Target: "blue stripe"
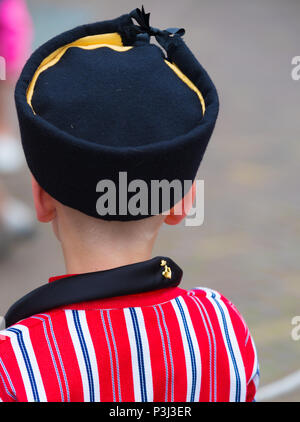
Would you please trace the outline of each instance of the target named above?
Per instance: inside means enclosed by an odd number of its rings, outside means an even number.
[[[18,342],[25,364],[28,374],[33,394],[34,400],[34,401],[39,402],[40,402],[36,382],[34,376],[33,371],[29,357],[25,346],[22,332],[18,329],[14,328],[11,327],[6,330],[14,333],[17,334],[17,338]]]
[[[116,362],[117,375],[118,387],[119,399],[120,403],[122,401],[121,392],[120,374],[119,365],[118,353],[117,350],[116,343],[113,330],[111,321],[110,314],[109,310],[107,310],[107,316],[109,324],[111,334],[114,347],[115,356]]]
[[[55,346],[56,350],[59,360],[62,372],[64,377],[65,385],[67,393],[67,401],[70,402],[70,395],[68,383],[65,370],[61,356],[58,346],[53,328],[52,322],[50,316],[46,314],[40,314],[48,318],[50,329]]]
[[[187,323],[185,315],[181,304],[178,298],[175,298],[177,304],[181,314],[188,342],[189,349],[191,358],[192,368],[192,382],[191,397],[190,401],[192,402],[195,401],[195,396],[196,382],[197,376],[196,365],[195,354],[192,342]]]
[[[1,358],[0,359],[0,364],[7,378],[10,385],[10,387],[12,391],[12,394],[7,387],[6,383],[0,371],[0,377],[4,386],[6,392],[8,396],[10,396],[13,400],[17,401],[16,394],[15,390],[13,386],[7,370]]]
[[[0,374],[0,378],[1,380],[7,395],[12,398],[12,399],[16,401],[16,397],[13,396],[10,392],[6,385],[5,381],[1,373]]]
[[[158,312],[155,306],[153,306],[154,309],[157,317],[157,321],[160,333],[163,350],[164,359],[166,376],[165,395],[165,402],[169,401],[168,400],[168,393],[169,375],[167,359],[165,344],[160,320]]]
[[[49,338],[45,321],[43,318],[36,316],[32,316],[32,318],[42,321],[43,325],[44,332],[48,346],[51,356],[52,360],[55,370],[59,385],[61,395],[61,399],[63,403],[64,401],[64,395],[62,387],[61,379],[59,374],[58,369],[53,351]]]
[[[159,308],[161,312],[164,326],[167,337],[168,347],[170,357],[171,367],[171,402],[175,401],[174,400],[174,367],[172,351],[169,333],[166,322],[164,312],[161,305],[158,305]]]
[[[139,328],[137,318],[136,312],[134,308],[129,308],[130,310],[131,315],[134,329],[137,348],[138,357],[139,371],[141,390],[142,402],[146,402],[147,400],[147,395],[145,379],[145,375],[144,360],[142,346],[141,337]]]
[[[228,329],[226,318],[223,310],[221,306],[217,300],[216,301],[216,297],[215,293],[212,293],[212,297],[215,302],[220,310],[224,327],[226,339],[230,353],[234,367],[236,378],[237,385],[235,399],[236,402],[240,402],[241,386],[240,376],[239,373],[234,353],[229,334]]]
[[[204,315],[201,308],[199,304],[193,296],[191,296],[199,311],[205,328],[209,344],[209,400],[211,403],[212,399],[212,345],[211,338],[206,321],[205,320]]]
[[[114,372],[113,361],[112,357],[112,353],[108,335],[106,326],[103,313],[103,310],[100,310],[101,317],[107,343],[108,349],[109,349],[110,363],[111,371],[112,385],[113,395],[113,399],[114,403],[116,400],[115,393],[115,389]]]
[[[209,316],[207,311],[205,307],[202,303],[199,298],[195,296],[197,299],[203,310],[206,316],[211,330],[214,346],[214,400],[216,403],[217,399],[217,373],[216,358],[217,360],[216,354],[216,350],[217,350],[215,333]]]
[[[79,316],[79,312],[76,310],[72,310],[74,322],[82,350],[85,362],[88,378],[90,394],[90,402],[94,402],[95,400],[94,384],[93,379],[93,375],[92,373],[90,360],[86,344],[82,330],[80,323]]]

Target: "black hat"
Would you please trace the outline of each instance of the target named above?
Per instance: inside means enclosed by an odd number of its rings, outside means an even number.
[[[15,96],[23,147],[29,168],[41,187],[58,201],[91,216],[111,220],[132,220],[144,218],[152,214],[150,185],[153,181],[194,180],[214,127],[218,112],[218,98],[216,90],[209,76],[185,44],[182,38],[185,30],[173,28],[161,30],[149,26],[149,15],[142,10],[137,10],[113,20],[80,26],[50,40],[33,53],[24,68],[16,87]],[[116,214],[99,215],[96,206],[99,195],[96,188],[101,180],[109,180],[115,183],[117,204],[120,192],[119,173],[126,173],[128,184],[135,180],[142,180],[149,189],[147,212],[135,215],[116,209]],[[164,212],[166,208],[160,200],[158,212]],[[160,46],[150,43],[151,36],[155,37]],[[132,192],[127,195],[127,202],[133,196]],[[177,201],[171,198],[171,207]]]

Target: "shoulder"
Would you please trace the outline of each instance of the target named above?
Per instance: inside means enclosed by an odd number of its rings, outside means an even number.
[[[0,352],[7,347],[16,340],[21,338],[25,339],[30,334],[33,340],[35,340],[35,336],[39,336],[41,340],[41,333],[45,332],[49,325],[51,326],[52,321],[58,318],[59,322],[64,314],[63,310],[59,308],[51,310],[46,313],[36,314],[22,320],[0,331]]]
[[[20,334],[25,333],[28,331],[35,331],[41,324],[42,326],[42,318],[40,318],[40,315],[34,315],[22,320],[17,323],[6,328],[0,331],[0,349],[1,351],[1,346],[4,347],[10,343],[20,335]]]
[[[44,353],[49,340],[48,335],[51,326],[50,311],[47,315],[41,314],[35,315],[20,321],[19,322],[0,331],[0,401],[22,401],[33,400],[30,386],[33,379],[39,382],[40,378],[38,366],[39,361],[44,359]]]
[[[197,286],[187,291],[188,295],[190,296],[194,296],[201,299],[205,299],[210,302],[214,303],[221,306],[225,305],[230,308],[241,317],[240,313],[236,307],[231,301],[231,300],[226,297],[221,293],[216,290],[206,287],[199,287]]]
[[[20,321],[19,322],[0,331],[0,358],[8,360],[10,359],[15,360],[21,352],[23,356],[23,352],[27,349],[31,350],[33,346],[38,353],[38,346],[47,340],[47,331],[51,328],[52,322],[52,317],[54,317],[61,312],[57,310],[51,311],[46,314],[40,314],[34,315]]]
[[[204,287],[196,287],[186,292],[198,305],[205,317],[207,325],[211,327],[230,353],[241,355],[245,365],[248,378],[252,379],[255,375],[259,373],[258,358],[255,344],[249,329],[242,315],[235,305],[227,298],[216,290]]]
[[[19,322],[0,331],[0,361],[12,361],[16,359],[16,353],[17,349],[22,350],[22,346],[32,339],[40,335],[43,322],[36,316],[35,316],[22,320]]]
[[[232,333],[242,342],[246,342],[247,338],[249,335],[249,330],[245,321],[242,315],[234,304],[229,299],[219,292],[210,288],[204,287],[195,287],[187,292],[188,296],[190,296],[199,307],[205,315],[214,325],[218,325],[221,329],[222,333],[225,335]]]
[[[239,377],[242,373],[247,386],[246,397],[247,402],[254,400],[259,380],[259,364],[255,344],[248,327],[242,315],[233,303],[227,298],[216,290],[204,287],[196,287],[187,291],[187,295],[197,304],[199,310],[202,318],[206,325],[207,331],[211,333],[212,337],[221,348],[226,351],[230,365],[238,371]]]

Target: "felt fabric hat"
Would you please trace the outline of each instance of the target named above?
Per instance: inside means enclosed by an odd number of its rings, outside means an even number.
[[[29,168],[41,187],[59,202],[93,217],[124,221],[144,218],[153,214],[151,186],[152,181],[194,180],[216,122],[219,104],[216,89],[209,76],[183,41],[184,29],[171,28],[163,31],[149,26],[149,14],[138,8],[130,13],[113,20],[84,25],[63,33],[47,42],[34,52],[23,69],[15,90],[15,97],[24,151]],[[119,174],[126,173],[127,182],[142,180],[147,190],[147,210],[134,215],[120,207],[120,195],[124,197]],[[96,205],[99,197],[98,182],[108,179],[114,183],[116,198],[116,212],[100,216]],[[158,212],[164,211],[179,199],[171,195],[171,202],[168,206],[159,200]],[[134,196],[134,192],[126,192],[126,204]],[[150,42],[151,37],[155,37],[159,45]]]

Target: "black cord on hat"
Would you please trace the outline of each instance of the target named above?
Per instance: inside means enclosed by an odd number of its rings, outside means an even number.
[[[162,30],[150,26],[150,13],[145,13],[144,7],[143,5],[141,9],[137,8],[135,9],[129,14],[131,18],[135,19],[138,25],[133,25],[133,29],[134,28],[138,34],[146,33],[150,36],[155,36],[157,41],[167,52],[171,44],[174,45],[174,38],[182,37],[185,33],[185,28],[167,28],[166,30]]]

